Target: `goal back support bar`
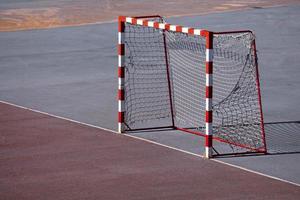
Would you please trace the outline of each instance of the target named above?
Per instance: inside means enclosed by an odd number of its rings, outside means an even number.
[[[211,31],[173,25],[161,22],[147,20],[147,18],[156,18],[160,16],[129,17],[121,16],[120,15],[118,23],[118,100],[118,132],[124,133],[126,128],[125,119],[125,111],[126,113],[125,104],[125,62],[125,24],[148,27],[162,31],[164,48],[164,53],[167,77],[166,76],[167,81],[169,96],[171,118],[172,122],[170,126],[154,127],[155,128],[171,128],[180,130],[205,137],[205,157],[209,158],[212,157],[212,143],[213,139],[223,142],[222,138],[217,136],[213,136],[213,101],[212,103],[213,95],[213,61],[214,57],[213,55],[214,51],[213,47],[214,35],[223,34],[231,34],[248,32],[252,31],[243,31],[221,32],[215,33]],[[197,37],[197,36],[205,38],[205,111],[205,129],[203,132],[198,130],[196,131],[181,127],[177,127],[174,121],[174,112],[172,96],[173,96],[172,86],[170,74],[170,68],[168,59],[169,57],[167,48],[165,31],[185,34]],[[264,144],[262,148],[254,150],[259,152],[266,152],[264,135],[263,118],[261,107],[261,102],[256,55],[255,50],[256,80],[256,84],[258,92],[258,98],[260,110],[261,123],[260,123],[262,136]],[[235,145],[253,150],[250,148],[242,144],[235,143]],[[255,49],[255,41],[253,44]],[[229,143],[231,141],[223,141]],[[140,129],[146,129],[145,127]],[[204,66],[199,66],[200,68]],[[199,92],[200,94],[200,87]]]

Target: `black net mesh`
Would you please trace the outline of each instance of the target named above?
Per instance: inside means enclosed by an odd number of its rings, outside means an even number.
[[[200,129],[202,130],[205,125],[205,53],[206,50],[205,45],[205,37],[195,36],[182,33],[171,32],[167,32],[166,36],[167,40],[167,46],[169,57],[169,63],[172,85],[174,116],[176,126],[179,127],[191,129]]]
[[[158,126],[167,124],[170,125],[171,119],[170,103],[167,74],[164,46],[164,40],[162,31],[153,28],[127,24],[126,22],[125,31],[125,111],[125,123],[128,129],[134,129]]]
[[[126,24],[125,29],[125,123],[128,129],[134,129],[172,125],[172,107],[173,109],[173,118],[176,127],[191,129],[204,133],[205,123],[205,76],[205,54],[206,50],[204,37],[169,31],[165,31],[145,26]],[[240,33],[236,34],[220,34],[214,36],[213,109],[213,129],[214,139],[225,143],[234,151],[239,151],[242,147],[251,150],[263,150],[264,144],[262,132],[260,106],[259,102],[254,51],[252,44],[254,37],[251,33]],[[170,76],[170,82],[167,81]]]
[[[230,34],[214,35],[214,70],[213,75],[214,79],[213,88],[213,131],[214,137],[231,144],[233,144],[232,148],[236,150],[240,147],[245,147],[251,150],[264,150],[264,145],[262,133],[260,107],[258,93],[256,69],[254,50],[252,44],[254,37],[252,33],[238,33],[234,34]]]

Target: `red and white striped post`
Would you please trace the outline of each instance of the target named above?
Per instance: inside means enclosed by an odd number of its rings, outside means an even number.
[[[122,16],[119,16],[118,23],[118,131],[119,133],[123,133],[124,131],[124,104],[125,97],[124,90],[124,80],[125,76],[124,63],[125,47],[124,42],[124,38],[125,20],[126,18]]]
[[[206,125],[205,138],[205,157],[207,158],[211,158],[212,156],[212,141],[213,133],[212,124],[213,120],[212,105],[213,85],[213,32],[205,31],[206,41],[206,112],[205,121]]]

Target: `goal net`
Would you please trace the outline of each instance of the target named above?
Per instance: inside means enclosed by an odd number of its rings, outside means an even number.
[[[215,33],[203,30],[167,24],[158,15],[144,18],[119,17],[119,132],[135,131],[144,129],[171,128],[205,137],[206,156],[210,158],[212,154],[219,154],[249,152],[266,152],[260,95],[258,71],[254,35],[249,31],[242,31]]]

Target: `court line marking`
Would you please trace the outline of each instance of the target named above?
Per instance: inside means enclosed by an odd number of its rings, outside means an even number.
[[[87,126],[102,130],[109,132],[115,133],[124,136],[129,137],[149,143],[164,147],[181,152],[187,154],[202,158],[204,159],[204,156],[174,147],[163,144],[146,139],[131,135],[125,134],[121,134],[116,131],[98,126],[82,122],[75,120],[69,118],[63,117],[49,113],[26,107],[12,103],[1,100],[0,99],[0,103],[6,104],[9,105],[26,110],[27,110],[45,115],[59,119]],[[266,177],[272,179],[291,184],[300,187],[300,184],[280,178],[252,170],[236,165],[228,163],[225,162],[220,160],[214,159],[209,159],[212,161],[239,169],[252,173]]]

